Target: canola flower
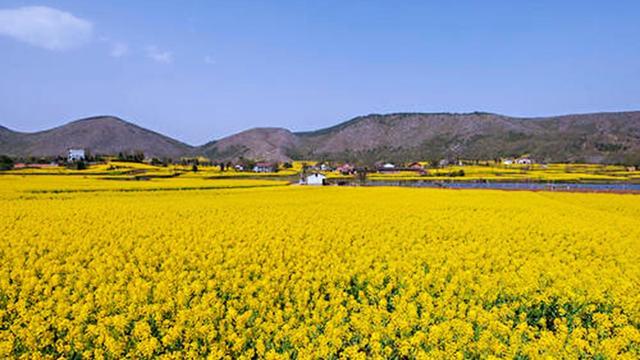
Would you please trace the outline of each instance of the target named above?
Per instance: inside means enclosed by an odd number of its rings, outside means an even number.
[[[423,176],[413,171],[405,171],[368,174],[370,180],[394,180],[469,181],[526,181],[551,182],[640,182],[640,170],[633,167],[593,164],[559,164],[507,165],[484,161],[476,165],[459,166],[455,165],[437,169],[428,168],[428,163],[422,161],[421,165],[427,166],[427,175]],[[138,177],[171,177],[179,174],[181,178],[220,179],[280,179],[288,177],[294,178],[302,172],[304,166],[315,165],[318,161],[293,161],[290,168],[286,168],[281,164],[278,172],[270,173],[255,173],[251,171],[237,171],[233,169],[222,171],[219,166],[198,166],[198,172],[192,172],[192,166],[175,164],[164,166],[156,166],[142,163],[111,161],[105,163],[89,165],[86,170],[74,170],[63,167],[36,169],[16,169],[5,173],[16,175],[60,175],[71,176],[75,175],[93,177],[108,176],[115,179],[132,180]],[[345,176],[336,171],[322,172],[332,179],[351,179],[351,175]],[[462,170],[465,176],[459,176]]]
[[[529,165],[505,165],[488,164],[482,165],[448,166],[436,169],[426,168],[427,175],[423,176],[413,171],[404,171],[368,174],[368,178],[372,180],[429,180],[436,181],[440,180],[471,181],[485,180],[490,181],[526,181],[549,182],[636,182],[640,175],[640,171],[636,170],[631,171],[622,166],[587,164],[555,164],[543,165],[539,164]],[[330,173],[329,176],[337,178],[343,177],[335,173]],[[465,174],[461,177],[460,172]]]
[[[171,177],[177,175],[190,178],[266,178],[294,176],[301,172],[304,162],[295,161],[289,164],[291,167],[283,167],[284,164],[280,164],[278,171],[273,173],[256,173],[250,170],[246,171],[237,171],[232,168],[226,168],[222,171],[219,165],[197,165],[197,172],[193,172],[193,165],[171,164],[166,166],[143,163],[115,161],[108,161],[103,163],[88,164],[86,169],[78,170],[60,166],[41,168],[17,168],[10,171],[0,172],[0,175],[4,174],[19,175],[38,175],[42,176],[51,175],[55,176],[64,175],[74,175],[94,177],[106,176],[115,177],[119,177],[123,180],[131,179],[137,176],[164,177]]]
[[[118,178],[108,179],[98,176],[54,176],[46,175],[30,177],[26,176],[0,175],[0,197],[24,197],[31,194],[37,194],[111,192],[132,192],[196,190],[209,190],[229,188],[248,188],[261,187],[284,186],[289,184],[288,182],[259,179],[207,179],[199,177],[192,177],[182,176],[178,178],[143,180],[138,181]]]
[[[610,358],[637,359],[640,354],[640,204],[636,195],[385,188],[283,187],[177,191],[25,193],[43,184],[27,178],[4,179],[0,203],[0,357],[53,358],[269,358],[329,359],[402,358]]]

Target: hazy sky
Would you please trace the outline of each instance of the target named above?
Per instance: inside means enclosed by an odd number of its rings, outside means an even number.
[[[487,111],[519,116],[528,116],[599,111],[640,110],[640,1],[346,1],[198,1],[66,0],[37,2],[2,0],[0,4],[0,124],[15,130],[34,131],[60,125],[71,120],[99,114],[112,114],[195,145],[255,126],[279,126],[297,130],[310,130],[332,125],[358,115],[391,112],[452,112]]]

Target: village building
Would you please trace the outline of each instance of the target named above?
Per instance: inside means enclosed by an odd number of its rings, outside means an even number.
[[[516,161],[517,164],[524,165],[531,165],[533,162],[530,158],[526,157],[521,157],[523,158],[518,158]]]
[[[85,160],[85,151],[84,149],[76,148],[72,148],[68,150],[68,158],[67,158],[69,162],[80,161]]]
[[[14,164],[13,168],[16,169],[34,168],[43,169],[50,168],[54,168],[59,166],[57,163],[53,162],[49,163],[38,163],[32,164],[22,163],[18,163]]]
[[[339,172],[343,175],[349,175],[354,173],[354,168],[351,164],[347,163],[343,164],[336,169]]]
[[[326,163],[322,163],[321,165],[320,163],[319,169],[322,171],[332,171],[333,169],[330,165]]]
[[[304,184],[309,185],[326,185],[326,176],[322,174],[318,173],[312,173],[314,174],[307,175],[305,179],[304,180]]]
[[[395,164],[388,162],[386,163],[381,164],[383,165],[378,165],[377,170],[378,172],[383,173],[395,173],[399,171]]]
[[[259,162],[258,164],[257,162],[253,169],[253,172],[260,173],[276,172],[276,167],[274,164],[266,162]]]
[[[426,175],[427,173],[424,166],[420,163],[418,162],[414,162],[409,164],[408,165],[408,166],[401,170],[407,171],[411,171],[419,173],[421,175]]]

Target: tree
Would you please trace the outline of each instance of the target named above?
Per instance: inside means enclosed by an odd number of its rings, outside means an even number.
[[[9,170],[13,169],[14,163],[13,159],[12,159],[9,157],[4,155],[0,155],[0,170]]]
[[[77,161],[75,161],[71,163],[68,163],[67,166],[69,169],[76,170],[83,170],[87,169],[87,165],[85,161],[81,160]]]
[[[361,168],[357,169],[355,174],[356,178],[361,185],[364,185],[366,182],[368,169],[365,167],[366,168]]]
[[[145,158],[145,154],[141,151],[136,151],[131,153],[125,152],[119,152],[118,155],[118,161],[129,162],[142,162]]]
[[[136,162],[140,162],[144,161],[145,157],[144,153],[141,151],[136,151],[133,156],[133,161]]]
[[[249,159],[247,159],[241,156],[238,160],[239,164],[244,168],[242,169],[248,170],[252,169],[256,165],[256,161]]]

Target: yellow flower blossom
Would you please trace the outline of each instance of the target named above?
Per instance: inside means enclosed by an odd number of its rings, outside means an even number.
[[[0,358],[53,358],[68,357],[105,358],[155,358],[268,359],[363,358],[640,358],[640,203],[637,195],[384,188],[300,187],[267,180],[209,179],[199,176],[144,182],[105,180],[95,177],[2,175],[0,183]]]

